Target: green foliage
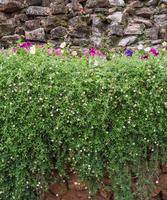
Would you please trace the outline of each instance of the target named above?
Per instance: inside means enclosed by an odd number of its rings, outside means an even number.
[[[131,176],[137,176],[141,181],[143,178],[142,171],[148,161],[153,164],[156,161],[165,161],[167,153],[167,122],[167,56],[153,57],[146,61],[140,60],[137,55],[132,58],[127,58],[123,56],[112,56],[110,61],[106,61],[98,67],[90,66],[86,58],[66,57],[49,57],[43,53],[37,52],[36,55],[27,54],[9,55],[0,54],[0,168],[0,199],[17,200],[34,200],[39,198],[37,194],[41,189],[46,187],[51,178],[50,173],[51,169],[57,169],[60,175],[64,176],[68,175],[69,169],[77,172],[82,179],[99,184],[106,172],[111,178],[112,187],[115,192],[116,198],[120,200],[134,200],[133,192],[131,190]]]

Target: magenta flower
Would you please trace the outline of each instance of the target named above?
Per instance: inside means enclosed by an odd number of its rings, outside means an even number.
[[[159,54],[158,50],[157,49],[152,47],[149,52],[153,55],[156,56],[160,55]]]
[[[32,45],[32,43],[28,41],[25,42],[22,43],[22,45],[21,43],[19,47],[24,49],[29,50]]]
[[[86,48],[84,50],[84,55],[87,57],[91,56],[92,57],[98,57],[104,59],[106,59],[106,55],[101,52],[101,51],[96,49],[92,47],[90,50]]]
[[[132,56],[134,52],[130,49],[126,49],[124,53],[126,56],[131,57]]]
[[[91,48],[90,50],[90,54],[92,57],[96,56],[97,52],[96,54],[96,49],[95,48]]]

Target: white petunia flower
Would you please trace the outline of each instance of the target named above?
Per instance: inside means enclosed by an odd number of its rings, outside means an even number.
[[[64,42],[60,44],[60,48],[64,49],[66,46],[66,42]]]
[[[74,56],[77,56],[77,51],[72,51],[72,53],[70,53]]]
[[[34,45],[32,46],[31,46],[29,51],[31,55],[32,54],[35,54],[36,52],[36,46]]]
[[[146,51],[144,52],[149,52],[151,49],[152,48],[148,47],[144,49]]]
[[[137,48],[139,49],[137,50],[141,50],[145,48],[144,47],[143,44],[139,44]]]
[[[165,47],[167,46],[167,42],[165,41],[161,44]]]

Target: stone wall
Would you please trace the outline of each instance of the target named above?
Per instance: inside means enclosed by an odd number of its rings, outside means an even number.
[[[21,38],[37,42],[44,42],[49,41],[53,43],[57,46],[64,40],[71,45],[76,46],[80,45],[84,46],[91,45],[96,47],[100,47],[104,44],[110,46],[124,46],[136,44],[140,42],[156,44],[161,43],[162,40],[167,39],[167,0],[0,0],[0,46],[7,46],[21,37]]]

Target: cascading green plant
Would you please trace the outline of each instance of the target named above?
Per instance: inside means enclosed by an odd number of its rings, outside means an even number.
[[[137,54],[130,58],[128,57],[115,55],[110,57],[110,61],[101,62],[100,66],[96,67],[89,65],[87,59],[68,56],[66,57],[57,57],[49,56],[43,52],[37,52],[35,55],[23,53],[25,54],[8,55],[0,54],[0,199],[7,200],[34,200],[39,199],[38,192],[45,188],[49,182],[51,177],[51,169],[57,169],[60,175],[64,176],[68,174],[69,169],[77,172],[82,179],[89,181],[93,180],[94,184],[98,185],[103,178],[104,174],[107,173],[111,180],[111,184],[117,200],[134,200],[138,192],[132,190],[132,178],[137,177],[141,187],[148,184],[144,182],[147,178],[148,169],[152,169],[152,163],[162,162],[166,160],[167,150],[166,146],[167,138],[167,53],[156,57],[151,56],[148,60],[141,60]]]

